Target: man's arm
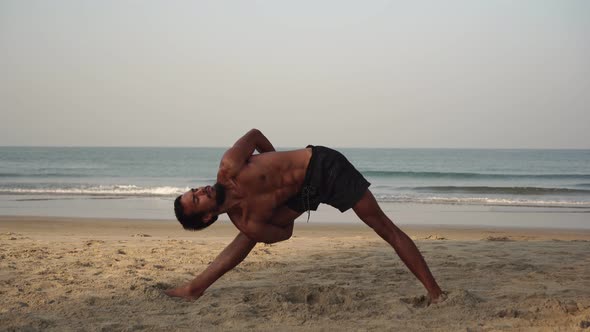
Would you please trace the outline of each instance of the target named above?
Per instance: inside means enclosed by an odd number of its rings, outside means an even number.
[[[246,222],[242,228],[240,228],[246,235],[257,242],[274,243],[286,240],[292,236],[294,224],[294,220],[303,213],[295,211],[284,205],[275,209],[271,217],[264,223]]]
[[[273,224],[269,223],[251,223],[247,225],[244,231],[245,235],[254,241],[259,242],[263,242],[268,244],[273,243],[284,241],[288,239],[292,236],[294,224],[294,221],[292,221],[284,226],[277,226]]]
[[[232,147],[226,151],[221,160],[219,169],[221,173],[223,171],[228,178],[234,177],[250,157],[251,157],[255,150],[261,153],[275,151],[274,147],[266,137],[257,129],[252,129],[246,133],[246,134],[236,141]]]
[[[190,282],[183,286],[165,291],[165,294],[172,297],[182,297],[189,300],[196,300],[203,294],[205,290],[224,274],[236,266],[243,261],[255,245],[256,241],[252,240],[243,233],[239,233],[236,237],[215,259],[203,272]]]

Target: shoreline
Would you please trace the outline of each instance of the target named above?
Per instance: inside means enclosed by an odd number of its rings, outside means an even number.
[[[579,207],[516,206],[508,205],[417,203],[388,202],[378,201],[380,206],[391,218],[398,218],[406,223],[422,223],[433,224],[440,223],[453,224],[474,223],[494,225],[502,221],[513,224],[536,223],[542,225],[549,226],[553,218],[545,215],[551,214],[559,215],[561,221],[568,224],[563,227],[576,228],[590,228],[588,221],[590,214],[590,207]],[[2,196],[0,200],[0,214],[7,215],[73,217],[83,217],[88,216],[121,219],[125,218],[158,220],[163,219],[174,219],[173,206],[174,197],[133,197],[101,199],[78,197],[71,197],[67,199],[38,200],[14,201],[18,198],[11,196]],[[351,222],[356,220],[354,213],[346,212],[342,214],[337,210],[329,206],[322,204],[317,211],[312,211],[312,220],[317,219],[328,222],[335,221],[342,221]],[[503,214],[498,219],[494,214]],[[538,216],[539,222],[532,218]],[[460,219],[457,223],[453,218]]]
[[[237,234],[238,230],[227,220],[220,220],[205,230],[196,232],[184,230],[176,220],[108,218],[49,217],[35,216],[10,216],[0,215],[0,232],[23,232],[38,236],[58,234],[62,231],[70,235],[105,236],[117,235],[117,231],[136,232],[156,232],[162,236],[176,236],[181,238],[202,237],[210,235],[216,237],[229,237]],[[481,240],[483,235],[502,237],[512,237],[534,241],[557,240],[590,240],[590,229],[532,227],[516,226],[501,226],[454,224],[413,224],[395,223],[400,228],[415,240],[426,239],[432,235],[434,240],[437,236],[446,240]],[[375,236],[375,232],[359,220],[357,223],[341,223],[316,221],[308,223],[296,220],[293,237],[300,235],[310,237]]]

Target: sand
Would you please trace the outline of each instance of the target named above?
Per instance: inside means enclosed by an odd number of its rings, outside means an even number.
[[[448,292],[448,299],[440,304],[426,306],[424,289],[401,262],[392,249],[365,225],[348,225],[296,224],[294,237],[286,242],[270,245],[259,244],[241,265],[223,277],[194,303],[164,296],[162,290],[185,283],[203,270],[237,233],[232,225],[222,223],[202,232],[185,232],[174,221],[103,220],[38,217],[0,217],[0,330],[100,331],[125,330],[248,331],[343,331],[385,330],[406,331],[494,331],[500,330],[547,331],[590,331],[590,231],[468,227],[400,226],[416,241],[442,288]]]

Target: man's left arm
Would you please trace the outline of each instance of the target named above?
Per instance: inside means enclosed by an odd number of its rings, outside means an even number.
[[[271,217],[264,223],[246,223],[245,231],[247,236],[254,240],[259,242],[272,243],[283,241],[288,239],[292,236],[295,218],[296,219],[303,213],[292,210],[288,206],[284,205],[275,209]]]
[[[269,223],[259,223],[251,222],[247,225],[243,231],[244,234],[255,242],[274,243],[284,241],[288,239],[292,236],[294,224],[294,221],[291,222],[283,226],[277,226],[273,224]]]

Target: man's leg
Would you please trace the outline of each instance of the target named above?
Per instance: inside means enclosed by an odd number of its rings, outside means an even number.
[[[369,226],[382,238],[392,246],[401,259],[415,276],[417,277],[427,290],[432,301],[436,302],[439,298],[442,292],[431,273],[423,257],[414,243],[404,232],[394,225],[381,209],[372,194],[368,188],[364,195],[355,205],[353,209],[359,218]]]

